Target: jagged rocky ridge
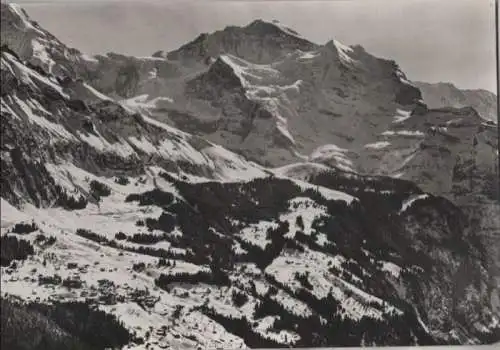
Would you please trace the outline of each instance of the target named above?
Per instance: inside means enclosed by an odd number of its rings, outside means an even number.
[[[357,103],[345,96],[327,104],[336,107],[341,101],[353,110],[395,108],[396,117],[381,114],[380,135],[366,135],[355,141],[374,154],[329,144],[299,162],[268,169],[211,142],[217,141],[262,163],[258,149],[236,146],[228,139],[264,137],[279,149],[278,154],[301,153],[309,137],[285,136],[268,95],[278,94],[287,106],[299,105],[301,113],[308,113],[291,84],[302,59],[312,59],[314,49],[325,57],[307,81],[315,92],[333,88],[338,72],[334,64],[345,58],[334,41],[320,47],[275,24],[257,21],[244,28],[231,28],[197,40],[165,57],[133,58],[114,54],[89,58],[68,48],[33,23],[16,7],[2,4],[2,145],[2,292],[36,303],[85,301],[116,317],[130,333],[128,348],[167,347],[178,348],[443,344],[488,343],[499,339],[498,284],[482,232],[469,213],[477,208],[456,207],[457,199],[475,195],[496,210],[494,188],[487,189],[495,169],[487,168],[495,133],[470,109],[427,110],[421,103],[418,90],[386,73],[393,63],[372,58],[360,48],[344,49],[360,59],[383,65],[377,70],[344,77],[345,88]],[[48,39],[46,47],[50,60],[36,60],[29,48],[34,34]],[[222,121],[200,112],[210,103],[224,111]],[[195,109],[187,111],[176,104],[180,96],[161,95],[180,91]],[[156,120],[165,116],[168,110],[168,123],[183,129],[186,118],[197,137]],[[145,72],[164,67],[167,78],[144,80]],[[250,112],[256,118],[236,135],[235,129]],[[410,158],[398,169],[393,169],[393,153]],[[463,164],[450,160],[438,169],[430,164],[433,160],[459,158]],[[377,175],[359,175],[351,170],[369,173],[377,165],[388,163]],[[474,174],[476,192],[471,192],[466,169]],[[332,62],[331,76],[324,76],[323,62]],[[236,55],[246,55],[256,46],[262,50],[244,60]],[[77,330],[54,331],[80,339]],[[233,35],[250,37],[244,44],[236,44]],[[470,145],[477,149],[473,157],[469,157]],[[360,121],[369,123],[371,119],[358,115]],[[351,158],[367,168],[361,171]],[[4,17],[11,21],[4,32]],[[263,43],[254,38],[269,36]],[[431,173],[424,182],[423,170]],[[395,179],[396,171],[407,174]],[[447,176],[455,178],[450,188]],[[255,92],[254,82],[263,83]],[[359,78],[373,79],[355,84]],[[197,43],[205,43],[201,52]]]

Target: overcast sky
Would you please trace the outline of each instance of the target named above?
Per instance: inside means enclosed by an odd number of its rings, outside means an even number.
[[[257,18],[270,20],[276,19],[294,29],[313,42],[322,43],[334,38],[348,45],[360,44],[376,56],[394,59],[410,79],[430,82],[449,81],[462,88],[482,88],[496,92],[494,0],[413,0],[289,1],[232,1],[226,0],[162,1],[142,0],[130,1],[103,0],[99,1],[57,0],[19,0],[12,1],[23,5],[29,15],[67,44],[91,54],[113,51],[132,55],[147,56],[160,49],[171,50],[193,39],[201,32],[210,32],[223,28],[227,25],[245,25]]]

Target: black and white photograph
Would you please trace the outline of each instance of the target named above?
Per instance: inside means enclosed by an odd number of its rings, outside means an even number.
[[[1,348],[8,350],[171,350],[303,348],[469,346],[490,345],[500,342],[500,203],[498,101],[498,1],[488,0],[155,0],[1,0],[1,297]]]

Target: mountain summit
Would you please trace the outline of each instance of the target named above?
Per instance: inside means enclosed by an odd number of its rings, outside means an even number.
[[[299,34],[275,21],[271,22],[260,20],[256,20],[244,27],[229,26],[222,30],[209,34],[202,34],[192,41],[176,50],[168,53],[166,57],[170,60],[182,61],[185,64],[191,64],[203,62],[208,58],[213,57],[217,57],[222,54],[230,54],[244,58],[254,63],[266,64],[274,61],[289,53],[299,50],[310,51],[318,46],[302,37]]]

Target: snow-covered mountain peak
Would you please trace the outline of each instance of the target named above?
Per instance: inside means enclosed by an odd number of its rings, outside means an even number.
[[[278,23],[261,20],[256,20],[245,26],[241,27],[233,26],[229,26],[224,29],[208,34],[202,34],[189,43],[167,54],[168,58],[175,61],[179,60],[191,65],[197,62],[203,62],[209,57],[217,57],[222,54],[230,54],[244,58],[253,63],[269,63],[285,55],[298,49],[305,51],[309,51],[318,46],[309,41],[290,29]]]

